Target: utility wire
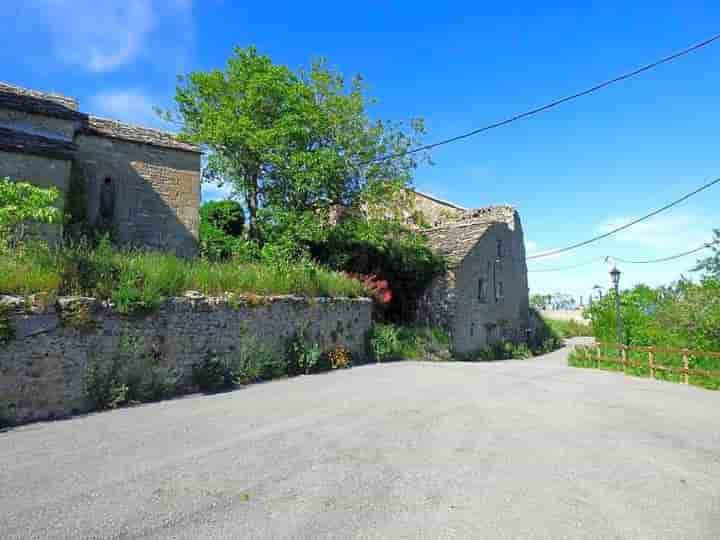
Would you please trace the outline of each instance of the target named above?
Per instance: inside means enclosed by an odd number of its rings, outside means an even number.
[[[590,265],[602,261],[607,258],[603,256],[581,263],[569,266],[557,268],[547,268],[531,269],[527,269],[528,273],[547,272],[554,272],[570,270]]]
[[[518,114],[460,135],[404,151],[383,156],[362,163],[359,165],[367,165],[424,151],[459,141],[479,134],[549,110],[565,103],[596,92],[617,83],[637,76],[641,74],[682,57],[707,46],[720,39],[720,34],[716,34],[710,38],[636,69],[595,85],[589,88],[553,101],[547,104]]]
[[[694,249],[669,256],[650,260],[628,260],[611,256],[595,258],[595,259],[574,265],[564,267],[556,268],[528,269],[528,273],[535,272],[553,272],[566,271],[590,265],[602,261],[606,261],[610,260],[627,264],[650,264],[670,261],[684,257],[698,252],[716,245],[720,242],[717,241],[708,243]]]
[[[695,249],[687,251],[670,256],[656,259],[648,260],[627,260],[615,257],[611,257],[613,260],[627,264],[649,264],[669,261],[683,257],[693,254],[717,244],[717,242],[713,242],[711,243],[707,243]]]
[[[630,222],[605,233],[594,237],[584,241],[580,242],[561,248],[526,257],[526,260],[530,260],[542,258],[566,252],[592,243],[610,236],[648,219],[677,205],[695,195],[719,183],[720,183],[720,178],[716,178],[691,192],[669,203],[664,206]]]

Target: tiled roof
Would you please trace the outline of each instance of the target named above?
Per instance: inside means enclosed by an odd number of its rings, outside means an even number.
[[[515,210],[509,206],[495,206],[468,211],[459,219],[438,227],[427,229],[423,232],[427,239],[430,247],[434,252],[445,257],[449,267],[453,268],[459,266],[467,255],[491,226],[500,223],[505,223],[512,227],[515,219]]]
[[[184,151],[200,153],[201,149],[196,145],[180,141],[174,134],[155,129],[131,125],[115,120],[101,118],[85,114],[79,111],[78,103],[76,99],[58,94],[41,92],[0,82],[0,107],[29,113],[78,121],[82,133],[95,135],[142,143]]]
[[[53,117],[63,118],[71,120],[82,119],[83,115],[78,110],[78,103],[76,99],[58,94],[40,92],[0,82],[0,107]]]
[[[56,139],[0,127],[0,151],[38,155],[48,157],[67,160],[72,159],[74,153],[78,147],[72,142],[62,139]]]
[[[200,147],[196,145],[179,140],[176,136],[170,133],[155,129],[127,124],[119,121],[92,116],[88,116],[87,121],[83,126],[82,131],[83,133],[154,145],[174,149],[192,152],[201,153]]]

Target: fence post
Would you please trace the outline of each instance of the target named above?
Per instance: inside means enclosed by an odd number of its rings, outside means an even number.
[[[599,365],[601,354],[600,346],[598,345],[597,344],[596,349],[595,367],[599,369]]]
[[[648,351],[649,365],[650,373],[650,377],[651,379],[655,379],[655,370],[654,357],[654,353],[651,349],[651,351]]]
[[[627,350],[625,346],[626,345],[620,345],[621,349],[621,358],[623,368],[623,372],[626,373],[627,369]]]
[[[683,349],[683,383],[685,384],[689,384],[689,357],[687,349]]]

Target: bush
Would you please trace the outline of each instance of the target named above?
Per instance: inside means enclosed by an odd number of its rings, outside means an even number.
[[[89,355],[81,375],[84,394],[93,409],[99,410],[115,408],[125,404],[155,401],[168,398],[177,394],[179,390],[179,377],[176,371],[161,364],[161,355],[156,349],[146,353],[144,341],[139,337],[123,333],[120,339],[119,350],[108,362],[101,362],[94,353]]]
[[[26,182],[15,182],[3,176],[0,180],[0,248],[4,249],[11,236],[17,232],[17,228],[22,227],[26,222],[31,221],[41,223],[55,223],[59,221],[61,216],[59,209],[55,206],[59,193],[56,188],[40,188]],[[18,235],[22,238],[23,234]]]
[[[352,364],[352,355],[350,351],[342,347],[338,347],[324,354],[326,355],[327,361],[330,365],[331,369],[342,369],[350,367]]]
[[[94,354],[89,356],[81,374],[83,392],[93,410],[113,409],[127,402],[128,392],[128,387],[121,372],[121,365],[116,357],[103,366]]]
[[[300,330],[293,335],[288,342],[287,347],[288,368],[291,375],[302,374],[307,374],[318,371],[325,371],[331,368],[326,357],[324,358],[318,345],[309,343],[305,335],[305,330]]]
[[[244,231],[245,213],[241,204],[232,200],[224,200],[220,201],[210,201],[203,204],[199,210],[201,224],[205,223],[211,225],[221,232],[233,237],[241,237]]]
[[[403,359],[416,360],[451,360],[450,341],[449,336],[440,329],[421,326],[397,326],[389,324],[374,324],[369,337],[373,359],[378,362]]]
[[[651,288],[645,285],[640,285],[620,293],[620,305],[624,330],[625,344],[636,346],[654,346],[674,348],[685,348],[706,351],[720,351],[720,280],[713,277],[706,277],[695,283],[685,279],[666,287]],[[615,297],[613,293],[594,303],[590,309],[594,336],[601,342],[616,342],[616,318]]]
[[[325,238],[309,243],[309,248],[313,257],[321,263],[336,270],[369,276],[380,282],[387,281],[387,292],[392,292],[382,312],[383,318],[389,321],[398,322],[410,320],[416,311],[418,296],[444,268],[444,260],[430,250],[425,239],[419,232],[409,230],[393,222],[378,220],[351,219],[333,228],[326,233]]]
[[[238,384],[247,384],[287,376],[289,368],[287,359],[274,353],[257,342],[254,338],[243,336],[239,340],[238,350],[220,355],[209,353],[203,361],[193,366],[192,371],[192,380],[194,385],[204,392],[213,392],[230,389]]]
[[[234,359],[229,355],[217,355],[209,352],[201,362],[192,366],[192,383],[204,392],[214,392],[231,388],[237,383],[237,371],[234,365]]]
[[[392,358],[400,350],[399,328],[390,324],[374,324],[372,328],[369,341],[371,346],[373,358],[376,362],[382,362]]]
[[[582,337],[588,337],[593,335],[592,325],[572,320],[559,320],[545,317],[544,320],[554,334],[561,338]]]

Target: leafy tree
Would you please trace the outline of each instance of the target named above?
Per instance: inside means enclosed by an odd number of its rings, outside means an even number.
[[[707,246],[713,251],[712,255],[698,261],[696,266],[692,270],[703,272],[704,275],[717,278],[720,278],[720,229],[713,229],[714,237],[712,242]]]
[[[529,302],[531,307],[538,309],[544,309],[547,304],[548,300],[546,295],[536,293],[531,295],[530,294]]]
[[[362,77],[356,76],[348,84],[341,74],[329,68],[324,60],[315,61],[309,70],[294,72],[285,66],[274,64],[270,58],[251,48],[236,48],[224,71],[194,72],[180,79],[176,92],[177,114],[166,113],[167,118],[176,118],[182,126],[181,135],[186,139],[205,146],[210,151],[204,178],[230,184],[246,205],[249,238],[257,238],[264,234],[288,234],[291,238],[284,243],[291,245],[299,238],[325,234],[328,215],[334,206],[355,207],[363,205],[363,198],[387,201],[410,181],[410,172],[417,164],[415,155],[404,154],[425,131],[422,120],[411,120],[409,135],[404,132],[402,124],[369,120],[366,109],[374,101],[366,97]],[[402,154],[392,159],[377,160],[389,154]]]
[[[224,200],[220,201],[211,201],[204,203],[199,210],[201,222],[210,224],[225,233],[232,236],[238,237],[243,234],[245,217],[242,205],[236,201],[230,200]]]
[[[42,223],[54,223],[60,220],[60,211],[54,204],[58,197],[58,190],[53,187],[44,189],[25,182],[15,182],[7,178],[0,178],[0,241],[7,242],[16,229],[23,226],[25,222],[32,221]]]
[[[429,249],[424,238],[419,232],[409,230],[394,220],[356,218],[342,222],[328,232],[327,237],[310,245],[310,251],[313,257],[322,263],[334,269],[355,274],[374,275],[377,279],[388,281],[391,294],[390,302],[383,306],[384,318],[397,322],[407,322],[415,312],[418,296],[444,268],[444,261]]]

